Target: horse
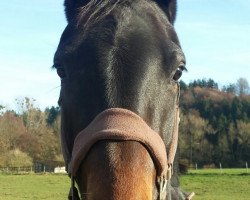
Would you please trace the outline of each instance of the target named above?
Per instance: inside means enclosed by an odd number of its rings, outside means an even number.
[[[57,49],[54,56],[54,66],[61,80],[61,89],[58,103],[61,109],[61,144],[66,167],[72,182],[68,199],[80,199],[78,191],[75,186],[76,181],[82,199],[105,200],[114,200],[185,199],[189,196],[180,189],[178,177],[178,154],[176,154],[178,135],[178,125],[179,117],[178,113],[179,89],[178,81],[186,67],[185,57],[173,25],[176,17],[177,0],[65,0],[64,2],[67,25],[63,32]]]

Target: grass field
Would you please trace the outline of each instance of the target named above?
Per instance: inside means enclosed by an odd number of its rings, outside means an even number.
[[[38,175],[36,174],[29,174],[25,175],[0,175],[0,200],[65,200],[68,194],[69,189],[70,185],[70,181],[67,175],[43,174]]]
[[[246,170],[242,169],[225,169],[221,171],[216,169],[212,170],[192,170],[187,174],[181,177],[181,183],[184,190],[189,192],[194,191],[197,195],[192,199],[197,200],[250,200],[250,173],[246,174]],[[70,184],[70,181],[67,175],[43,174],[9,175],[0,174],[0,200],[37,200],[35,199],[44,200],[65,200],[67,196]]]
[[[192,170],[186,175],[181,177],[181,185],[184,190],[189,192],[194,191],[196,194],[194,200],[250,200],[250,173],[246,174],[246,169],[225,169],[221,170],[217,169],[210,169],[208,170]]]

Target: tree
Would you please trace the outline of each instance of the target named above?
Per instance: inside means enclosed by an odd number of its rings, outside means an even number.
[[[206,84],[206,86],[207,88],[218,89],[218,85],[214,80],[210,78],[210,80],[209,78]]]
[[[237,135],[239,147],[238,156],[244,161],[245,161],[249,160],[250,156],[250,123],[248,123],[240,120],[238,121],[237,122]]]
[[[49,125],[52,125],[56,120],[60,113],[60,109],[61,108],[57,107],[52,106],[51,108],[46,108],[45,112],[49,113],[48,114],[47,118],[46,120]]]
[[[46,108],[45,113],[47,117],[46,116],[46,121],[49,127],[53,129],[54,134],[58,137],[60,136],[60,127],[61,125],[60,120],[61,122],[60,117],[61,117],[60,114],[60,109],[61,108],[52,106],[51,108]]]
[[[236,84],[231,84],[223,86],[222,91],[228,93],[236,94]]]
[[[234,121],[235,123],[236,121],[236,120],[240,119],[242,115],[243,107],[241,100],[237,97],[235,97],[232,102],[232,107],[231,111],[232,113],[232,117]]]
[[[192,165],[194,161],[197,162],[204,162],[204,157],[209,158],[207,150],[208,146],[205,145],[208,144],[208,143],[205,137],[206,132],[211,132],[211,128],[208,124],[208,121],[207,121],[200,117],[199,112],[196,110],[190,110],[188,114],[186,115],[182,115],[180,126],[180,143],[182,147],[185,146],[184,152],[189,152],[189,155],[185,155],[189,157],[189,164]],[[186,145],[182,144],[186,142]],[[182,150],[181,148],[181,152],[182,154]]]
[[[42,111],[34,106],[34,100],[30,100],[30,99],[26,97],[18,102],[20,106],[21,114],[20,116],[23,120],[27,130],[27,132],[19,137],[18,143],[19,145],[18,147],[24,152],[28,153],[28,155],[32,157],[34,161],[40,163],[47,164],[57,158],[60,153],[61,153],[60,148],[60,144],[58,135],[54,134],[56,130],[51,127],[54,124],[48,124],[47,121],[49,113],[48,111]],[[52,120],[55,122],[58,122],[58,115],[57,118]],[[56,123],[56,128],[60,127]]]
[[[202,79],[194,80],[194,81],[189,83],[189,87],[196,88],[194,87],[209,88],[214,89],[218,89],[218,85],[214,80],[210,78],[211,79],[206,80],[208,79]]]
[[[23,134],[27,131],[23,123],[22,119],[19,118],[15,113],[8,111],[1,116],[0,117],[0,144],[1,148],[0,149],[0,153],[4,153],[17,147],[17,140],[19,137],[19,136]]]
[[[186,83],[185,82],[181,80],[179,83],[180,87],[180,89],[186,91],[188,87]]]
[[[198,160],[198,164],[204,164],[213,163],[217,165],[222,161],[224,166],[232,167],[233,166],[240,166],[249,159],[249,148],[250,144],[247,130],[250,129],[247,124],[250,122],[250,96],[242,91],[240,97],[238,94],[236,84],[231,84],[223,87],[222,92],[214,86],[213,80],[208,81],[204,80],[196,80],[188,86],[186,90],[182,90],[181,93],[180,103],[183,111],[183,116],[181,117],[179,142],[180,146],[181,158],[188,159],[193,163]],[[204,131],[200,132],[200,127],[196,124],[202,124],[199,117],[205,121]],[[193,132],[191,130],[193,126]],[[202,133],[201,138],[200,133]]]
[[[236,85],[236,89],[239,96],[244,95],[249,94],[250,89],[249,84],[246,78],[239,78],[237,81]]]
[[[0,106],[0,115],[3,114],[3,111],[5,107],[1,105]]]

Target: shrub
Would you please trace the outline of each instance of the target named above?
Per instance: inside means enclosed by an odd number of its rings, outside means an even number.
[[[8,167],[23,167],[32,166],[32,158],[25,153],[19,150],[20,149],[15,149],[10,151],[5,154],[4,165]]]

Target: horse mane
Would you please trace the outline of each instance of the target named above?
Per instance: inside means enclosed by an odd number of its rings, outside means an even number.
[[[91,8],[95,8],[98,5],[110,5],[110,9],[111,8],[116,4],[125,0],[102,0],[104,1],[98,0],[65,0],[64,2],[66,19],[69,22],[76,20],[77,21],[83,11],[86,11]],[[162,9],[166,14],[171,24],[173,24],[176,18],[177,6],[177,0],[147,0],[149,1],[153,1],[157,3]],[[129,1],[133,2],[136,0],[127,0],[129,3]],[[102,8],[102,6],[99,7]]]

